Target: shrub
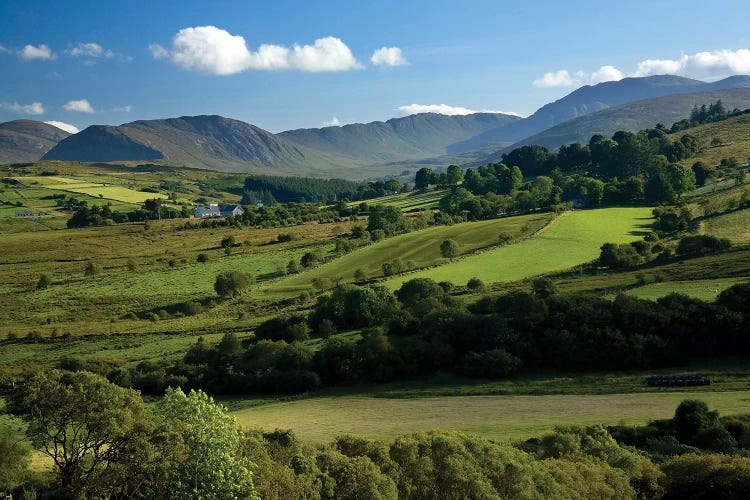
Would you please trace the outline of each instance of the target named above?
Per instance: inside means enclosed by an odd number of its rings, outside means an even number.
[[[367,274],[364,268],[359,268],[355,271],[354,276],[354,280],[357,282],[363,282],[367,280]]]
[[[196,259],[198,263],[204,263],[208,262],[209,258],[207,254],[203,253],[200,253],[197,255],[197,259]]]
[[[238,271],[229,271],[221,273],[217,276],[214,284],[214,288],[216,292],[220,297],[231,298],[240,293],[249,287],[253,280],[249,275]]]
[[[221,247],[227,249],[225,248],[230,248],[235,246],[236,243],[234,235],[230,235],[223,238],[222,237],[221,243]]]
[[[485,289],[485,285],[480,279],[476,277],[472,277],[472,278],[468,280],[466,287],[469,291],[475,292],[479,292]]]
[[[84,270],[84,276],[89,277],[97,275],[101,270],[100,266],[93,262],[88,262],[85,267]]]
[[[49,275],[45,274],[40,275],[40,276],[36,286],[37,291],[38,290],[42,290],[47,288],[52,284],[52,280]]]
[[[296,235],[292,233],[281,233],[277,235],[277,241],[280,243],[294,241],[297,239],[297,235]]]
[[[457,258],[460,252],[458,243],[454,240],[450,239],[443,241],[440,245],[440,250],[442,257],[452,259]]]
[[[127,261],[126,266],[128,270],[132,272],[136,272],[138,270],[138,266],[134,259],[130,258]]]
[[[726,250],[731,247],[731,241],[725,238],[719,238],[709,235],[696,235],[694,236],[686,236],[680,239],[677,249],[677,255],[704,255],[718,252]]]
[[[471,352],[466,355],[463,365],[461,368],[462,373],[470,377],[487,378],[501,378],[506,377],[516,372],[521,368],[522,364],[521,360],[515,356],[502,349],[495,349],[481,353]]]

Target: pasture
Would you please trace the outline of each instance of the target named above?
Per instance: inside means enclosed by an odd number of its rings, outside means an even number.
[[[656,300],[671,293],[680,293],[698,299],[710,302],[714,301],[722,291],[734,285],[750,281],[750,277],[743,277],[741,278],[721,278],[702,280],[681,280],[647,284],[630,289],[624,293],[629,295],[644,299]]]
[[[456,284],[465,284],[470,277],[477,277],[487,283],[520,280],[529,277],[571,268],[596,259],[602,244],[606,242],[624,243],[638,239],[650,231],[651,208],[647,207],[632,208],[609,208],[577,211],[565,213],[537,235],[519,243],[490,250],[438,267],[395,277],[384,283],[394,289],[407,280],[424,277],[439,281],[450,281]]]
[[[501,235],[508,235],[517,241],[541,229],[553,219],[554,215],[550,213],[529,215],[458,224],[453,226],[437,226],[393,237],[354,251],[329,263],[277,282],[267,288],[268,292],[282,296],[298,294],[302,291],[311,289],[312,280],[316,278],[327,278],[335,282],[350,282],[354,280],[353,275],[356,270],[363,269],[369,279],[383,277],[382,264],[399,259],[416,269],[445,263],[449,260],[442,257],[439,248],[441,243],[448,239],[453,239],[458,243],[462,254],[469,254],[482,249],[499,245]]]
[[[653,419],[671,418],[677,405],[684,399],[699,398],[724,415],[750,413],[750,400],[746,391],[711,392],[705,391],[664,391],[646,393],[586,395],[513,395],[438,397],[414,399],[391,399],[360,396],[326,397],[268,404],[236,411],[234,415],[243,427],[270,430],[291,429],[303,439],[315,443],[326,442],[341,434],[355,434],[371,438],[388,439],[406,433],[433,430],[454,430],[477,433],[496,440],[514,440],[530,438],[551,431],[557,426],[607,424],[644,424]]]
[[[161,198],[166,200],[167,194],[159,193],[137,191],[123,186],[104,183],[90,182],[82,179],[70,177],[50,176],[23,176],[15,179],[27,186],[39,186],[46,189],[71,193],[84,194],[96,198],[117,201],[132,204],[140,204],[149,199]]]
[[[383,205],[394,206],[405,212],[438,208],[440,199],[448,192],[442,188],[430,191],[417,191],[400,193],[367,200],[364,202],[370,205]],[[362,202],[353,202],[348,205],[355,207]]]
[[[706,234],[729,239],[735,244],[746,244],[750,243],[750,209],[743,209],[707,219],[701,223],[701,231]]]

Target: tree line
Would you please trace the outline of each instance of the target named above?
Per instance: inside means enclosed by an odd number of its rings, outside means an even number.
[[[349,499],[570,498],[631,498],[635,499],[722,498],[731,500],[745,498],[750,487],[750,459],[745,454],[750,423],[748,416],[721,418],[700,401],[682,401],[672,419],[657,421],[641,427],[613,426],[565,427],[516,444],[491,440],[477,435],[439,430],[401,435],[388,442],[344,434],[323,445],[309,445],[287,430],[266,431],[241,429],[235,419],[203,392],[170,390],[157,403],[147,406],[135,391],[121,388],[92,373],[55,370],[30,376],[8,395],[9,410],[22,419],[28,443],[6,428],[0,431],[0,491],[20,498],[61,499],[97,498],[314,499]],[[50,473],[30,469],[31,446],[48,457],[52,465]]]

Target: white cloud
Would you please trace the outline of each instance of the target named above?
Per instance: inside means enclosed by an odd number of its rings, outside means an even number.
[[[699,78],[708,78],[724,76],[731,74],[750,74],[750,50],[746,49],[730,50],[723,50],[699,52],[691,55],[684,54],[676,59],[648,59],[639,63],[633,76],[646,76],[660,74],[675,74]]]
[[[71,100],[62,107],[67,111],[87,113],[94,113],[95,111],[89,102],[85,98],[80,100]]]
[[[56,121],[47,121],[44,123],[54,126],[71,134],[77,134],[80,130],[76,126],[64,122]]]
[[[20,104],[16,102],[0,102],[0,109],[4,109],[14,113],[24,114],[31,115],[42,115],[45,111],[43,105],[39,102],[34,102],[30,104]]]
[[[3,53],[7,54],[11,53],[11,51],[5,47],[1,45],[0,46],[0,53]]]
[[[124,106],[116,107],[111,110],[115,112],[119,112],[130,113],[132,110],[132,106],[130,105],[126,105]]]
[[[105,49],[100,45],[93,42],[87,43],[79,43],[74,47],[65,51],[66,54],[72,57],[84,57],[108,59],[112,58],[116,55],[113,51]]]
[[[447,115],[466,115],[478,113],[496,113],[522,117],[522,115],[511,111],[487,110],[475,110],[464,107],[447,105],[448,104],[432,104],[428,105],[422,104],[410,104],[397,107],[397,110],[401,116],[405,116],[423,113],[433,113]]]
[[[537,87],[567,87],[576,85],[575,81],[567,70],[557,70],[559,71],[545,73],[542,77],[538,78],[531,83]]]
[[[537,87],[553,88],[556,87],[568,87],[579,86],[589,84],[594,85],[600,83],[611,81],[618,81],[622,79],[624,75],[619,69],[611,65],[605,65],[590,74],[583,71],[579,70],[572,74],[566,69],[546,73],[541,77],[533,81],[532,84]]]
[[[335,126],[340,126],[341,124],[340,120],[336,117],[335,116],[329,121],[324,121],[323,124],[324,127]]]
[[[343,71],[361,67],[349,48],[339,38],[329,37],[317,39],[313,45],[295,45],[291,47],[269,44],[263,44],[254,52],[248,49],[245,39],[239,35],[233,35],[226,31],[213,26],[203,26],[182,29],[175,35],[171,50],[155,43],[149,47],[154,58],[170,60],[174,64],[185,69],[220,75],[230,75],[249,70],[284,70],[295,69],[308,72]]]
[[[379,66],[401,66],[409,64],[405,57],[403,56],[402,51],[399,47],[384,47],[381,48],[374,51],[370,59],[373,64]]]
[[[57,57],[47,45],[43,44],[37,46],[27,45],[18,52],[19,57],[25,61],[36,60],[47,60],[56,59]]]
[[[601,67],[590,75],[590,83],[594,84],[611,81],[620,81],[623,77],[623,73],[618,69],[610,65],[606,65]]]

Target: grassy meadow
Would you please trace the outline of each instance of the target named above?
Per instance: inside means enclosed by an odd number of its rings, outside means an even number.
[[[467,257],[446,265],[393,278],[385,282],[390,288],[397,288],[406,280],[419,277],[431,278],[436,281],[450,281],[456,284],[465,284],[469,278],[476,276],[486,283],[520,280],[529,277],[570,268],[598,258],[600,246],[606,242],[622,243],[638,239],[650,231],[651,207],[637,208],[610,208],[575,211],[564,214],[534,237],[517,243]]]
[[[438,208],[440,199],[448,192],[442,188],[429,191],[417,191],[400,193],[367,200],[366,203],[370,205],[383,205],[394,206],[405,212]],[[352,202],[349,206],[357,206],[361,202]]]
[[[383,277],[382,267],[384,263],[399,259],[406,263],[411,263],[415,269],[443,264],[450,262],[441,256],[439,246],[445,240],[452,239],[459,243],[461,254],[470,254],[482,249],[499,245],[501,234],[509,235],[517,240],[527,237],[541,229],[553,219],[553,214],[545,213],[514,217],[504,218],[446,226],[433,227],[393,237],[357,250],[329,263],[269,285],[267,293],[288,296],[298,294],[302,291],[311,290],[311,281],[316,278],[328,278],[335,282],[354,282],[353,274],[357,269],[364,269],[369,279]]]
[[[439,429],[479,433],[492,439],[501,440],[525,439],[551,431],[557,426],[607,424],[644,424],[653,419],[671,418],[677,405],[684,399],[699,398],[724,415],[750,413],[750,399],[746,390],[722,392],[692,391],[667,391],[625,394],[469,396],[437,397],[410,399],[395,399],[360,396],[325,397],[269,404],[235,411],[234,415],[241,424],[249,428],[260,428],[271,431],[277,429],[291,429],[303,439],[317,443],[328,442],[338,435],[350,433],[372,438],[387,439],[401,434]]]

